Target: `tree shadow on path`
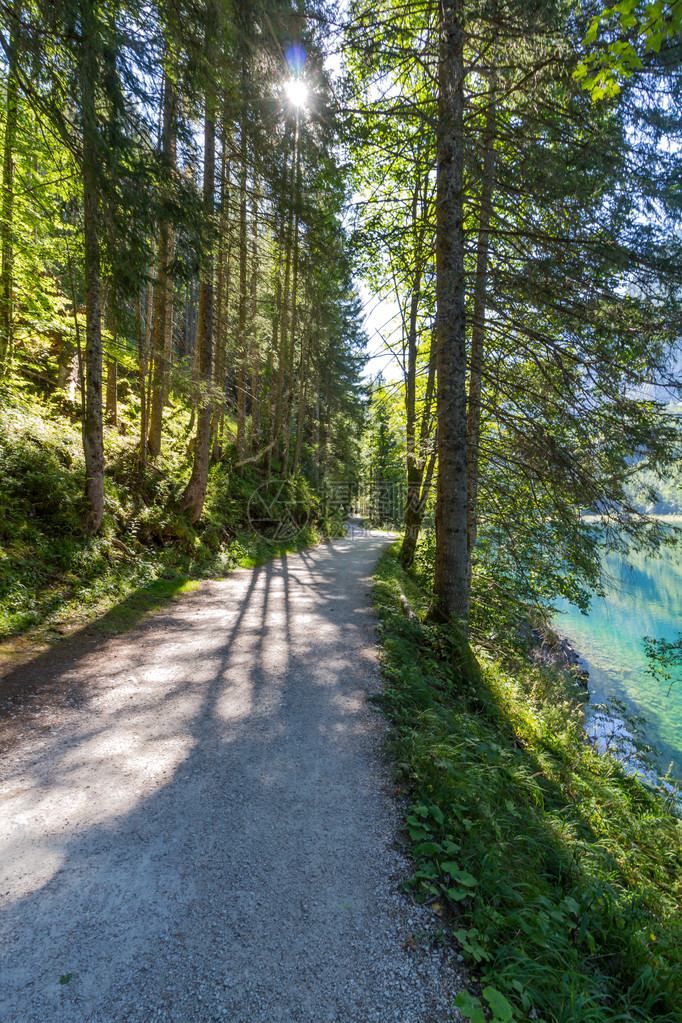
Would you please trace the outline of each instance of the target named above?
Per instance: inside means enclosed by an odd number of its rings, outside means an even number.
[[[376,684],[372,626],[366,599],[374,563],[387,537],[340,541],[212,583],[127,634],[57,666],[55,682],[78,694],[77,706],[62,705],[41,736],[29,729],[24,748],[14,746],[3,773],[4,899],[5,984],[0,995],[0,1018],[8,1023],[151,1020],[359,1020],[402,980],[385,974],[383,946],[392,927],[390,899],[376,896],[390,866],[392,830],[374,750],[374,718],[365,697]]]

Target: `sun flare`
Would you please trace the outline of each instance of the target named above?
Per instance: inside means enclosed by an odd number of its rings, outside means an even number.
[[[304,82],[297,78],[292,78],[285,84],[285,91],[288,99],[291,104],[296,107],[300,107],[305,106],[308,96],[308,89]]]

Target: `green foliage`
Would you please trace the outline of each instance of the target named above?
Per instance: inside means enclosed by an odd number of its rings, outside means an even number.
[[[467,347],[471,369],[476,319],[483,329],[480,439],[474,414],[469,420],[470,480],[477,488],[478,541],[474,549],[472,612],[478,629],[504,631],[518,601],[543,608],[560,595],[584,608],[600,584],[599,547],[622,544],[625,534],[654,539],[639,518],[629,483],[635,471],[668,477],[679,442],[679,424],[666,401],[652,400],[650,384],[657,380],[672,397],[680,384],[675,367],[678,334],[679,102],[674,66],[651,64],[648,74],[612,104],[592,105],[574,76],[579,38],[601,8],[561,2],[492,4],[474,2],[461,7],[466,78],[462,138]],[[416,392],[423,395],[438,273],[431,264],[436,250],[434,80],[439,59],[438,6],[354,0],[348,35],[356,114],[351,126],[359,213],[357,241],[362,264],[375,293],[396,298],[395,314],[381,331],[403,373],[408,360],[407,324],[412,321],[419,352]],[[388,416],[383,437],[398,439],[397,452],[383,445],[393,461],[408,448],[402,407],[413,387],[392,386],[376,394]],[[628,1],[605,11],[619,18],[655,15],[674,5]],[[371,410],[369,440],[375,436],[379,408]],[[601,517],[601,526],[586,520],[581,511]]]
[[[469,992],[464,991],[459,993],[455,999],[454,1003],[460,1011],[464,1018],[470,1020],[470,1023],[486,1023],[486,1017],[479,999],[472,996]]]
[[[666,45],[678,36],[682,27],[682,0],[622,0],[615,5],[604,7],[600,13],[594,16],[582,41],[586,51],[574,74],[595,101],[616,96],[620,92],[622,83],[640,71],[657,55],[665,56]]]
[[[649,515],[666,515],[677,516],[682,514],[682,478],[680,474],[679,454],[665,472],[656,472],[645,463],[634,467],[628,486],[629,496],[635,506]],[[682,406],[676,402],[672,402],[666,407],[670,417],[679,420],[682,415]]]
[[[362,459],[364,477],[371,480],[402,483],[405,475],[404,458],[405,414],[403,396],[398,388],[387,386],[380,378],[371,384],[363,438]]]
[[[669,682],[672,687],[678,679],[680,670],[682,666],[682,633],[678,632],[677,637],[673,640],[648,636],[643,637],[645,653],[649,663],[649,672],[653,677],[657,677]]]
[[[406,819],[409,835],[414,844],[413,854],[418,864],[418,869],[405,885],[407,890],[416,889],[416,897],[420,902],[428,895],[436,897],[442,894],[454,902],[471,896],[470,888],[476,885],[476,880],[470,873],[462,870],[454,858],[460,848],[444,830],[443,814],[439,807],[427,802],[414,805]]]
[[[483,997],[487,1001],[491,1014],[492,1023],[509,1023],[515,1019],[512,1007],[504,996],[496,989],[489,985],[483,989]],[[455,1001],[455,1005],[459,1008],[465,1019],[469,1019],[473,1023],[486,1023],[487,1018],[482,1008],[480,999],[474,997],[468,992],[460,992]]]
[[[428,626],[404,618],[398,598],[402,590],[418,612],[427,609],[428,596],[399,566],[397,548],[381,561],[375,592],[383,643],[386,684],[382,702],[393,725],[392,744],[398,778],[412,805],[405,823],[416,868],[408,887],[422,901],[450,906],[450,934],[482,979],[482,998],[463,1001],[460,1008],[472,1021],[484,1018],[484,1008],[495,1021],[532,1018],[551,1023],[630,1023],[634,1021],[677,1021],[682,981],[682,922],[679,911],[682,869],[682,825],[663,796],[631,776],[610,756],[601,756],[585,736],[580,705],[571,697],[568,681],[552,670],[532,667],[520,659],[500,664],[479,648],[475,657],[453,628]]]

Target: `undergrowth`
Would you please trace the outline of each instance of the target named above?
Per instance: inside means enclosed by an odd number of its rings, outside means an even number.
[[[648,788],[608,756],[600,756],[584,735],[580,707],[557,672],[520,663],[505,667],[480,650],[474,654],[452,628],[407,620],[399,604],[402,590],[418,612],[426,609],[426,595],[400,567],[396,546],[380,562],[375,590],[386,680],[382,703],[393,725],[391,742],[398,782],[411,805],[405,823],[416,868],[408,886],[417,900],[428,902],[447,916],[450,936],[481,980],[482,998],[462,995],[458,1002],[465,1017],[475,1022],[531,1019],[551,1023],[679,1023],[682,1018],[682,824],[663,795]]]
[[[46,397],[15,380],[11,391],[0,392],[0,641],[25,634],[48,641],[98,619],[110,630],[127,627],[159,602],[192,586],[192,580],[223,575],[238,566],[251,566],[318,541],[323,524],[318,521],[318,502],[305,480],[297,478],[277,488],[273,511],[294,526],[287,535],[254,532],[249,523],[248,502],[263,480],[256,469],[248,466],[238,475],[223,460],[211,468],[204,513],[196,528],[189,525],[177,506],[192,467],[188,450],[190,414],[182,405],[168,411],[161,457],[142,473],[137,465],[137,408],[131,403],[119,405],[120,428],[106,428],[105,518],[95,537],[84,536],[84,469],[78,410],[61,395]]]

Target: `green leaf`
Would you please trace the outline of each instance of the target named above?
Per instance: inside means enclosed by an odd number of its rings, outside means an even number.
[[[451,856],[455,854],[461,850],[461,846],[449,840],[447,840],[442,843],[442,848],[447,854]]]
[[[449,874],[453,879],[466,886],[473,887],[478,883],[476,878],[470,873],[459,868],[458,864],[454,861],[444,861],[439,864],[443,872]]]
[[[442,812],[438,806],[432,806],[431,809],[431,814],[438,824],[442,825],[444,822],[444,816]]]
[[[586,34],[583,41],[584,45],[592,45],[596,40],[600,24],[600,17],[594,17]]]
[[[473,1023],[486,1023],[485,1015],[482,1009],[480,1000],[474,997],[468,992],[460,992],[454,1000],[454,1004],[460,1011],[464,1018],[468,1019]]]
[[[494,1016],[495,1023],[509,1023],[513,1018],[513,1009],[511,1005],[501,992],[494,987],[488,986],[483,989],[483,996],[489,1004]]]
[[[471,893],[465,889],[447,888],[446,892],[449,898],[453,901],[460,901],[468,897]]]
[[[460,869],[458,865],[455,861],[448,861],[440,862],[440,866],[443,871],[444,872],[454,876]]]
[[[476,962],[486,961],[490,959],[490,955],[478,940],[478,931],[475,927],[467,931],[461,930],[454,932],[454,936],[459,942],[464,951],[473,957]]]
[[[467,887],[475,887],[478,883],[477,879],[470,873],[462,870],[460,870],[452,874],[453,879],[459,883]]]
[[[415,856],[434,856],[441,851],[441,847],[439,843],[432,841],[424,841],[415,845],[413,852]]]

